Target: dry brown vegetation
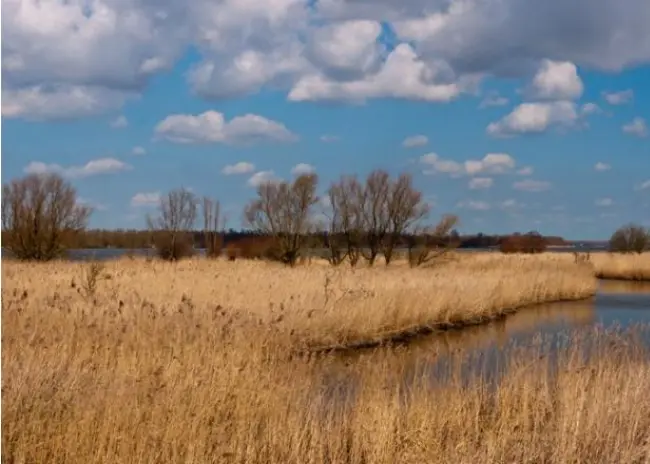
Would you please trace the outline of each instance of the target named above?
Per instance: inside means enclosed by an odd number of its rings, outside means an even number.
[[[638,281],[650,281],[650,251],[642,254],[597,253],[592,254],[590,260],[593,264],[597,277],[604,279],[635,280]]]
[[[191,260],[174,263],[121,260],[100,265],[58,262],[39,264],[2,262],[2,444],[3,462],[255,463],[646,462],[650,457],[649,353],[615,335],[592,334],[597,356],[585,357],[578,347],[562,353],[556,370],[544,344],[508,357],[502,377],[493,385],[487,376],[468,381],[455,360],[444,376],[432,376],[431,365],[450,348],[437,345],[421,351],[383,350],[350,356],[327,355],[295,356],[290,347],[364,340],[410,325],[474,320],[528,303],[584,297],[593,293],[596,285],[591,267],[533,256],[517,257],[494,255],[461,259],[454,257],[434,269],[386,268],[333,270],[326,266],[288,268],[266,263]]]

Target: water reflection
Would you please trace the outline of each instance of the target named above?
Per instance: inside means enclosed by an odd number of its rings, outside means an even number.
[[[591,346],[594,340],[602,340],[602,332],[609,330],[628,330],[622,337],[635,337],[644,346],[650,349],[650,283],[608,282],[602,285],[600,291],[594,298],[576,302],[564,302],[540,305],[524,309],[501,320],[490,324],[454,331],[440,332],[414,340],[410,344],[391,348],[379,348],[362,352],[348,353],[337,358],[339,362],[329,363],[323,387],[334,397],[353,395],[361,386],[361,379],[367,378],[363,369],[372,369],[374,382],[407,386],[420,379],[427,379],[436,384],[451,378],[457,382],[466,383],[479,376],[488,381],[498,378],[513,360],[512,352],[524,350],[534,358],[547,359],[549,372],[553,371],[558,354],[571,345],[585,346],[585,353],[598,353]]]

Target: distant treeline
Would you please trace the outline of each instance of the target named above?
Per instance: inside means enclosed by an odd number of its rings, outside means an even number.
[[[149,248],[156,242],[156,235],[162,232],[149,230],[125,229],[106,230],[102,229],[89,229],[78,233],[68,245],[72,248],[98,249],[103,248],[134,249]],[[440,238],[445,242],[439,245],[450,245],[460,248],[482,248],[499,247],[506,238],[532,234],[539,235],[534,232],[523,234],[516,233],[507,235],[488,235],[480,233],[475,235],[459,235],[456,231],[452,231],[448,238]],[[224,245],[246,239],[247,240],[256,238],[263,239],[267,237],[262,234],[249,230],[238,230],[230,229],[221,233]],[[313,247],[321,247],[325,242],[326,232],[320,232],[306,236],[306,242]],[[193,243],[196,248],[206,248],[206,233],[202,231],[194,231],[192,235]],[[560,246],[569,244],[562,237],[552,236],[542,236],[545,246]],[[404,234],[400,241],[402,245],[406,245],[412,235]],[[4,241],[6,232],[2,232]]]

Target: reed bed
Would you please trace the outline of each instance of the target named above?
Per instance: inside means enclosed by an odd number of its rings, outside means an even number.
[[[513,349],[496,378],[463,369],[464,357],[452,358],[445,376],[432,375],[434,363],[449,353],[441,344],[416,352],[382,349],[355,356],[314,355],[288,358],[285,345],[269,342],[277,337],[275,326],[232,317],[237,304],[224,311],[230,294],[213,264],[187,263],[177,266],[111,263],[93,294],[77,277],[83,266],[68,264],[3,266],[2,309],[2,461],[9,463],[244,463],[386,463],[565,462],[642,463],[650,461],[650,362],[643,344],[624,334],[594,332],[581,335],[589,344],[573,343],[555,352],[543,341],[528,348]],[[262,317],[261,301],[279,291],[274,279],[291,279],[282,269],[256,274],[255,266],[242,265],[240,288],[246,285],[252,314]],[[304,281],[301,288],[293,279],[294,296],[311,288],[304,270],[295,271]],[[377,276],[375,290],[387,283]],[[248,301],[242,297],[234,302],[242,305]]]
[[[103,268],[96,264],[61,262],[46,264],[27,264],[8,262],[3,265],[3,294],[29,295],[25,304],[43,307],[58,306],[68,311],[86,313],[87,317],[102,317],[106,311],[114,311],[120,321],[127,323],[142,316],[145,311],[161,314],[189,312],[219,314],[233,324],[272,328],[275,342],[311,350],[367,345],[400,338],[423,331],[461,327],[490,321],[526,306],[554,301],[583,299],[595,294],[597,284],[590,266],[542,258],[493,255],[451,260],[436,268],[412,269],[406,267],[342,268],[334,269],[321,266],[307,266],[291,269],[269,263],[250,261],[227,262],[196,259],[174,264],[127,259],[107,263]]]
[[[635,281],[650,281],[650,252],[640,254],[600,253],[595,253],[591,255],[590,260],[593,264],[597,277],[603,279],[628,280]]]

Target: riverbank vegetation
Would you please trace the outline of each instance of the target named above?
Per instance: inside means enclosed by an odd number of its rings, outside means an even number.
[[[633,339],[614,334],[588,333],[590,356],[576,343],[552,356],[547,343],[510,351],[498,367],[467,360],[464,354],[441,343],[417,352],[406,348],[366,351],[350,355],[326,353],[308,355],[294,348],[346,343],[381,336],[386,330],[443,322],[460,322],[497,314],[508,307],[554,299],[586,297],[595,291],[595,279],[589,266],[543,256],[481,255],[466,261],[450,254],[432,268],[412,269],[405,265],[356,269],[315,264],[290,268],[274,263],[196,259],[174,263],[125,259],[104,264],[57,262],[40,264],[8,262],[2,263],[3,403],[2,451],[6,462],[258,463],[575,462],[646,462],[650,457],[650,404],[646,392],[650,379],[649,353]]]
[[[73,309],[88,306],[87,296],[93,301],[111,301],[125,308],[153,307],[152,311],[174,312],[182,305],[193,311],[219,311],[244,322],[273,327],[278,340],[301,349],[308,349],[378,343],[421,331],[458,327],[486,322],[523,307],[544,302],[587,298],[595,293],[597,284],[590,266],[529,256],[511,257],[498,254],[486,255],[468,258],[451,255],[430,268],[414,269],[403,264],[392,267],[332,268],[324,261],[291,269],[276,263],[248,260],[229,262],[225,260],[191,259],[174,264],[164,262],[126,259],[100,264],[61,262],[38,264],[4,262],[3,267],[3,292],[27,292],[33,301],[39,300],[46,305],[54,295]]]
[[[650,281],[650,252],[645,252],[640,254],[605,253],[591,254],[590,261],[592,262],[597,277],[603,279],[627,280],[638,281]]]

